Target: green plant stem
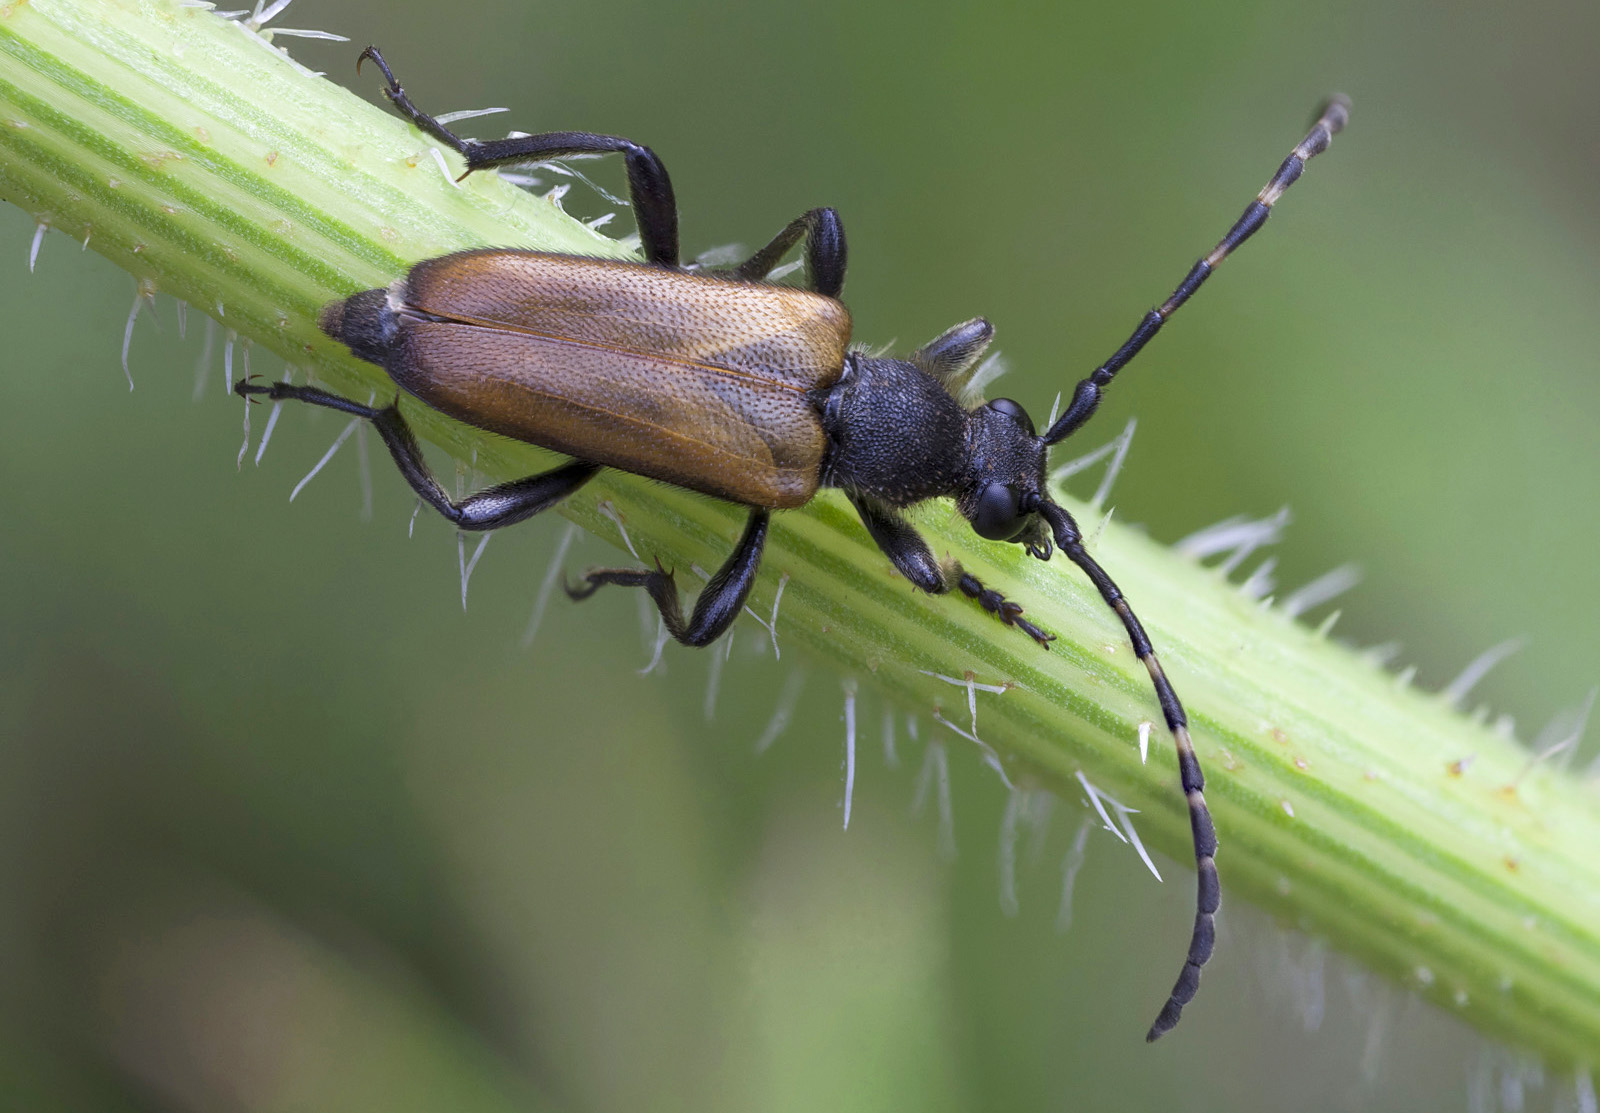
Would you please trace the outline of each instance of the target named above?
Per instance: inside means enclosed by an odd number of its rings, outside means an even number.
[[[1108,524],[1092,547],[1137,606],[1190,713],[1218,829],[1225,891],[1273,910],[1494,1035],[1563,1066],[1590,1067],[1600,1046],[1600,823],[1594,787],[1546,765],[1528,769],[1529,753],[1134,532]],[[456,185],[426,140],[382,108],[310,73],[243,26],[169,0],[17,0],[0,6],[0,188],[7,199],[131,271],[146,291],[175,295],[342,392],[388,394],[388,380],[316,331],[314,314],[326,301],[390,282],[420,258],[487,244],[620,257],[626,249],[570,219],[556,205],[482,173]],[[1037,563],[1013,546],[984,544],[944,507],[919,518],[930,539],[1060,637],[1048,653],[962,599],[930,599],[896,577],[844,501],[831,494],[777,518],[753,606],[764,614],[785,575],[778,633],[911,708],[937,709],[970,732],[966,693],[927,673],[1007,685],[1004,694],[977,693],[977,731],[1015,783],[1075,794],[1078,772],[1138,810],[1143,837],[1179,862],[1190,858],[1189,830],[1170,746],[1158,724],[1149,766],[1139,762],[1138,726],[1161,719],[1148,682],[1112,615],[1066,562]],[[572,499],[567,513],[603,538],[619,537],[600,504],[614,505],[639,551],[680,569],[717,566],[742,526],[741,509],[611,472]],[[512,477],[549,465],[546,455],[408,407],[419,434],[492,474]],[[1094,512],[1073,505],[1093,533]]]

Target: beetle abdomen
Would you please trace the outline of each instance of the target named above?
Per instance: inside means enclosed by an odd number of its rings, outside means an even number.
[[[850,331],[849,314],[838,301],[795,288],[730,281],[645,265],[518,251],[466,252],[420,263],[399,286],[399,335],[384,364],[396,383],[431,406],[476,426],[575,456],[752,506],[791,507],[805,503],[817,489],[826,436],[806,392],[831,386],[840,376]]]

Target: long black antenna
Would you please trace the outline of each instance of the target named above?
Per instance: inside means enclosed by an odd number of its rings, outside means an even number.
[[[1045,444],[1055,445],[1083,425],[1099,407],[1103,388],[1132,360],[1161,328],[1167,319],[1203,284],[1217,266],[1266,222],[1275,203],[1302,173],[1308,161],[1328,148],[1332,139],[1348,122],[1350,100],[1336,94],[1322,106],[1318,118],[1307,135],[1288,157],[1234,225],[1210,253],[1196,262],[1168,300],[1146,314],[1125,343],[1103,364],[1076,386],[1069,407],[1044,435]]]

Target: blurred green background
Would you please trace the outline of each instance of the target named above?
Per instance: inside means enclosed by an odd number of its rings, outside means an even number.
[[[741,628],[708,722],[710,654],[672,649],[651,677],[633,600],[553,601],[531,650],[517,645],[563,523],[539,522],[496,536],[461,608],[456,536],[431,516],[406,540],[413,500],[375,452],[372,520],[364,522],[357,452],[349,445],[291,506],[286,495],[343,426],[333,415],[286,411],[261,467],[234,471],[241,407],[223,394],[220,344],[197,382],[201,314],[180,342],[170,299],[136,325],[128,394],[117,361],[133,279],[54,233],[28,276],[29,218],[0,210],[8,373],[0,383],[0,1091],[8,1108],[211,1110],[1414,1109],[1509,1106],[1533,1069],[1235,900],[1201,997],[1178,1032],[1151,1049],[1140,1038],[1171,977],[1191,906],[1184,866],[1159,887],[1110,835],[1090,831],[1068,932],[1058,926],[1063,867],[1086,811],[1069,799],[1017,849],[1019,915],[1001,909],[1002,786],[964,750],[951,751],[955,857],[941,854],[935,807],[911,808],[923,752],[898,712],[899,767],[882,760],[878,697],[861,693],[862,758],[850,831],[841,831],[842,694],[828,663],[760,654],[756,628]],[[376,79],[353,77],[355,47],[376,40],[425,108],[512,107],[465,130],[588,128],[651,143],[674,174],[687,252],[764,239],[807,206],[835,204],[847,223],[858,339],[908,347],[978,312],[992,317],[1013,371],[1000,388],[1037,412],[1109,352],[1260,188],[1329,90],[1352,95],[1354,121],[1249,244],[1118,384],[1084,448],[1141,422],[1114,503],[1166,541],[1233,514],[1295,513],[1275,574],[1289,588],[1347,561],[1365,569],[1338,629],[1358,645],[1400,641],[1423,686],[1440,687],[1483,648],[1521,634],[1530,642],[1476,690],[1527,737],[1595,685],[1600,392],[1600,123],[1595,4],[1039,5],[476,3],[467,11],[414,3],[300,0],[279,22],[347,34],[352,45],[285,40],[293,55],[376,100]],[[753,753],[783,688],[801,669],[808,678],[792,723],[766,754]],[[1529,1107],[1575,1102],[1570,1080],[1549,1078]],[[616,559],[599,541],[580,539],[566,566]],[[579,187],[567,207],[588,217],[608,207]],[[618,190],[619,167],[585,165]]]

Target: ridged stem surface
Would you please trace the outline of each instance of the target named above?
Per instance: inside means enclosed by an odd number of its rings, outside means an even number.
[[[1559,1066],[1588,1068],[1600,1047],[1600,816],[1595,787],[1545,764],[1528,770],[1529,753],[1166,549],[1112,522],[1091,544],[1140,613],[1189,712],[1218,830],[1225,900],[1250,899],[1486,1030]],[[334,388],[363,397],[393,390],[379,368],[357,361],[315,329],[315,312],[327,301],[394,280],[414,260],[488,244],[617,257],[627,251],[538,198],[484,173],[455,185],[459,165],[383,108],[312,74],[245,27],[169,0],[20,0],[0,6],[0,190],[8,200],[134,273],[146,291],[179,297]],[[826,493],[805,510],[778,514],[753,607],[764,614],[785,575],[778,636],[915,709],[935,710],[968,731],[967,694],[926,672],[1007,686],[1004,694],[977,693],[977,732],[1015,783],[1078,794],[1078,772],[1139,811],[1143,838],[1181,863],[1191,858],[1187,817],[1153,692],[1113,616],[1065,560],[1040,565],[1015,547],[982,543],[942,505],[917,518],[930,539],[1060,637],[1048,653],[959,598],[929,599],[896,577],[842,499]],[[613,504],[640,552],[677,568],[685,588],[725,557],[742,527],[741,509],[613,473],[572,499],[569,515],[614,542],[618,528],[598,504]],[[548,456],[408,407],[420,435],[505,478],[549,466]],[[1155,722],[1150,760],[1142,766],[1136,743],[1140,724]],[[1065,499],[1093,537],[1098,515]]]

